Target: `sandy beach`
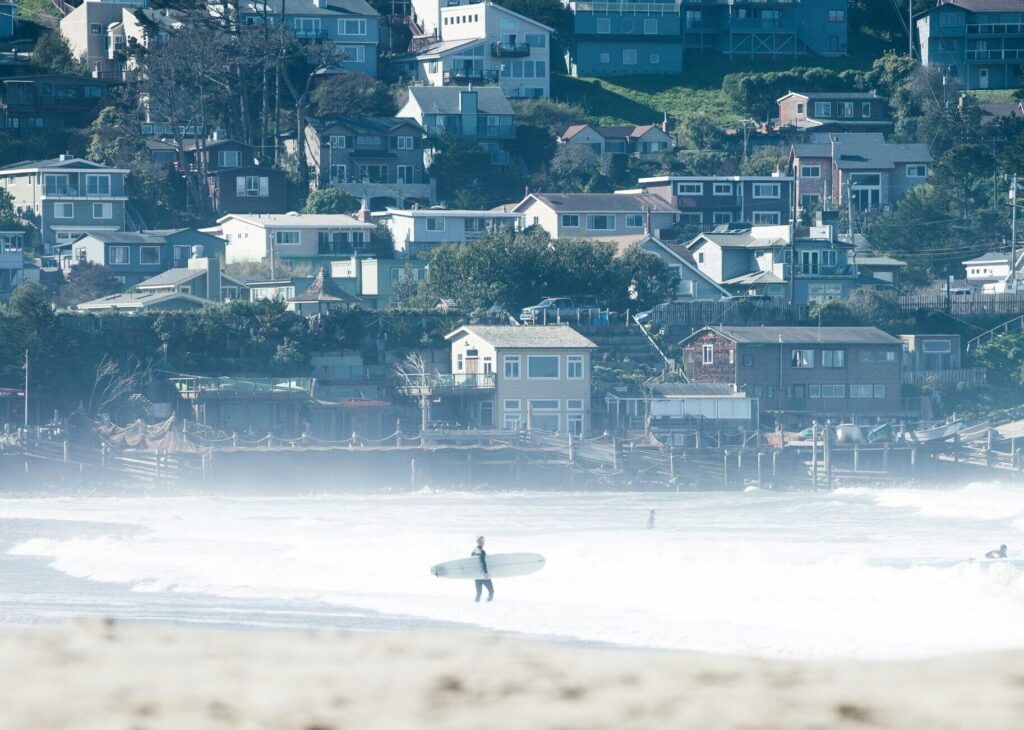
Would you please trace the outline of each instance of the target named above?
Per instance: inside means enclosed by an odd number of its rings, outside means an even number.
[[[766,729],[773,728],[976,728],[1016,730],[1024,725],[1024,651],[897,662],[792,662],[664,652],[652,653],[580,648],[467,632],[391,633],[295,632],[257,633],[130,625],[95,619],[59,626],[0,630],[0,726],[5,730],[200,730],[230,728],[280,730],[398,730],[406,728],[519,728],[571,730],[666,728]]]

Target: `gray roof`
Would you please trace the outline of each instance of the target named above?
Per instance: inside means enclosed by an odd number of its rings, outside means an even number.
[[[213,303],[192,295],[175,291],[167,292],[150,292],[131,292],[111,295],[79,304],[75,307],[80,310],[117,308],[130,309],[140,309],[150,306],[176,300],[203,305],[209,305]]]
[[[208,272],[204,269],[173,268],[140,282],[136,288],[146,288],[176,286],[188,282]]]
[[[429,56],[435,56],[473,44],[483,43],[485,39],[479,38],[471,38],[467,39],[443,40],[431,44],[422,48],[416,52],[402,57],[402,59],[419,58]]]
[[[29,170],[42,168],[83,167],[114,171],[115,172],[124,170],[112,168],[97,162],[87,160],[82,158],[72,157],[69,156],[65,159],[56,158],[36,161],[24,161],[0,167],[0,170],[9,171],[24,169]]]
[[[793,327],[711,327],[707,328],[739,344],[777,344],[781,342],[785,344],[900,344],[901,340],[875,327]],[[686,340],[695,337],[696,333]]]
[[[178,229],[172,229],[150,230],[138,232],[110,231],[92,231],[85,235],[103,243],[126,244],[155,244],[166,243],[168,238],[176,234],[191,230],[185,227]],[[194,234],[216,240],[217,237],[194,230]]]
[[[858,254],[856,257],[856,263],[858,266],[871,267],[903,267],[908,266],[906,262],[883,255],[862,255]]]
[[[408,90],[410,97],[415,100],[424,113],[460,114],[460,93],[471,90],[477,94],[478,113],[501,115],[514,115],[514,110],[500,87],[492,86],[469,87],[465,86],[410,86]]]
[[[342,125],[358,133],[386,135],[404,126],[411,126],[422,133],[422,127],[414,118],[395,117],[343,116],[333,116],[319,119],[311,120],[317,129],[324,130],[335,125]]]
[[[563,325],[543,325],[525,326],[503,325],[467,325],[456,330],[445,337],[450,340],[463,332],[468,332],[481,338],[496,348],[528,349],[533,348],[542,349],[563,348],[589,349],[598,347],[593,342],[569,326]]]
[[[925,14],[944,5],[954,5],[972,12],[1024,12],[1024,0],[951,0],[948,2],[941,2],[936,6],[919,14]]]
[[[833,135],[835,142],[836,164],[841,169],[893,169],[897,163],[930,163],[931,157],[927,145],[920,143],[888,143],[881,133],[847,133]],[[795,157],[832,157],[832,143],[794,144],[793,149]]]
[[[988,252],[983,255],[966,260],[962,262],[963,264],[980,263],[1008,263],[1010,256],[1009,252]]]
[[[809,98],[825,100],[858,100],[885,99],[872,92],[806,92],[795,91],[787,94],[780,98],[780,100],[791,95],[795,95]]]
[[[781,284],[786,282],[771,271],[756,271],[740,275],[726,280],[722,282],[723,285],[728,286],[766,285],[771,284]]]
[[[724,248],[737,248],[754,249],[775,248],[789,245],[783,238],[768,238],[753,235],[752,230],[744,230],[735,232],[710,232],[699,234],[687,247],[693,247],[705,240]]]
[[[560,212],[605,212],[609,213],[624,212],[643,212],[648,209],[654,212],[678,212],[672,204],[658,196],[651,194],[591,193],[534,193],[533,197]],[[524,200],[519,206],[528,201]]]
[[[312,0],[287,0],[286,9],[286,14],[294,16],[330,15],[379,16],[378,12],[364,0],[326,0],[319,6]],[[264,5],[276,15],[280,15],[282,0],[243,0],[240,9],[240,13],[247,14],[261,12]]]
[[[311,283],[301,292],[292,297],[289,302],[305,303],[312,302],[344,302],[352,304],[358,303],[359,299],[350,295],[341,288],[328,273],[328,268],[325,264],[316,275]]]

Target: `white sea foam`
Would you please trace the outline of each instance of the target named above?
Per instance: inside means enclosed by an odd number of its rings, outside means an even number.
[[[313,600],[420,617],[465,622],[503,630],[643,646],[783,656],[903,656],[1024,646],[1024,575],[1017,565],[969,562],[998,543],[1021,512],[1019,487],[975,485],[951,492],[843,490],[829,494],[777,494],[763,490],[736,494],[609,495],[420,493],[371,496],[324,496],[295,499],[197,497],[120,499],[0,500],[0,511],[10,517],[41,520],[40,536],[14,546],[12,555],[47,557],[54,569],[85,579],[128,584],[139,591],[177,591],[229,597]],[[468,555],[474,535],[487,534],[491,552],[536,551],[548,557],[544,571],[527,577],[496,582],[497,596],[493,605],[473,604],[471,582],[434,579],[427,570],[432,563]],[[105,522],[73,533],[47,528],[53,520]],[[658,510],[657,530],[643,530],[648,509]]]

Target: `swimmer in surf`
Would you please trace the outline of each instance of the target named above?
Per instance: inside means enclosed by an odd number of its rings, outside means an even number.
[[[1001,544],[998,550],[994,550],[988,551],[985,555],[986,558],[993,559],[1007,558],[1007,547],[1005,544]]]
[[[648,529],[655,529],[655,510],[650,510],[646,525]]]
[[[483,574],[483,579],[475,579],[475,591],[476,589],[475,601],[479,602],[481,598],[482,589],[486,587],[488,592],[488,602],[493,600],[494,591],[492,582],[489,575],[486,560],[486,552],[484,548],[485,540],[484,536],[479,536],[476,541],[476,547],[471,554],[472,557],[478,557]]]

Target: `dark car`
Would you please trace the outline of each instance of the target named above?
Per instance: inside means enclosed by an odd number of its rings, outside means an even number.
[[[520,315],[520,321],[524,323],[551,323],[561,320],[575,320],[580,313],[590,310],[598,311],[602,308],[593,297],[574,297],[563,296],[559,297],[547,297],[537,304],[522,309]]]

